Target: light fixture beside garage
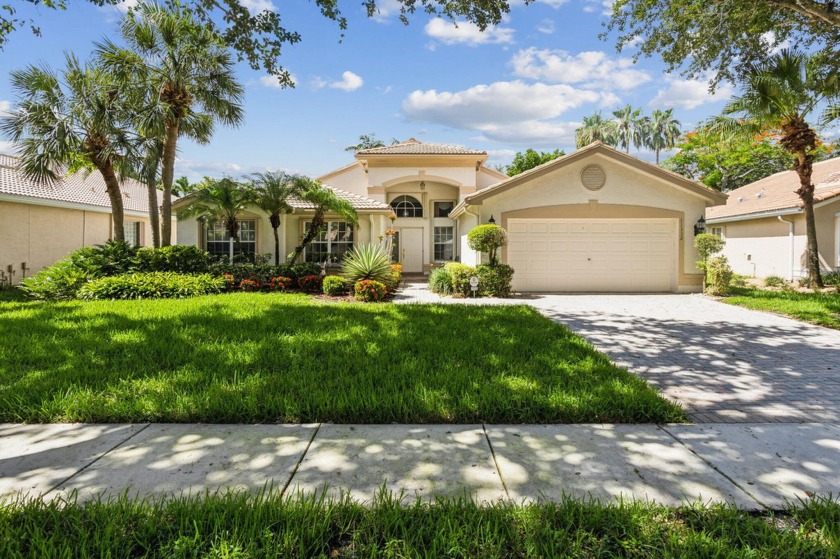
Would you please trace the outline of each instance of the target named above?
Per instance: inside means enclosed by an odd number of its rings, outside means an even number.
[[[605,185],[606,179],[606,175],[603,169],[598,165],[590,165],[581,170],[581,182],[585,188],[591,191],[598,191]]]

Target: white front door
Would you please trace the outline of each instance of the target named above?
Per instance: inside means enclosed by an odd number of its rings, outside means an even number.
[[[423,273],[423,230],[420,228],[404,228],[399,231],[399,240],[400,260],[403,266],[403,273]]]

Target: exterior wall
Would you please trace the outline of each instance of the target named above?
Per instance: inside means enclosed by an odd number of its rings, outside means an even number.
[[[0,268],[7,276],[9,265],[13,270],[12,281],[16,283],[63,258],[73,251],[83,247],[106,242],[111,238],[111,214],[103,212],[5,201],[0,201]],[[148,217],[127,211],[126,221],[141,221],[141,245],[151,244],[151,230]],[[173,222],[173,229],[178,229]],[[24,262],[27,269],[23,269]]]
[[[350,192],[363,196],[367,196],[367,189],[369,185],[368,176],[361,164],[357,163],[351,167],[336,171],[321,178],[322,182],[332,187]]]
[[[486,168],[482,167],[477,174],[476,185],[479,190],[500,182],[506,179],[506,176],[499,176]]]

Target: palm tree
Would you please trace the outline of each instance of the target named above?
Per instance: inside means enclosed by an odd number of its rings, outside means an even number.
[[[603,119],[602,114],[598,112],[583,118],[582,126],[577,129],[575,133],[576,139],[576,146],[580,148],[597,141],[610,145],[614,145],[615,141],[614,136],[615,131],[613,121]]]
[[[641,109],[635,109],[629,104],[624,108],[614,111],[613,127],[615,134],[615,143],[617,147],[625,148],[626,153],[629,153],[631,146],[637,148],[644,144],[646,125],[645,118],[641,116]]]
[[[150,106],[142,115],[144,121],[141,127],[147,134],[156,131],[163,143],[161,182],[163,193],[161,212],[162,224],[162,247],[171,244],[171,195],[178,138],[185,136],[206,143],[212,134],[214,119],[230,126],[238,126],[243,120],[242,102],[244,90],[234,77],[234,61],[223,38],[212,28],[196,19],[190,10],[176,3],[164,5],[142,1],[126,14],[121,24],[121,33],[129,48],[120,48],[109,40],[97,46],[97,52],[104,63],[119,75],[123,84],[143,82],[155,93]]]
[[[152,234],[152,240],[154,248],[159,248],[161,239],[160,226],[160,217],[158,203],[158,195],[157,184],[159,179],[163,145],[159,138],[151,138],[142,142],[142,150],[144,151],[139,166],[138,178],[147,186],[150,226]]]
[[[814,186],[812,182],[812,170],[818,138],[808,119],[819,106],[824,106],[820,124],[826,125],[840,117],[840,75],[826,68],[818,56],[813,56],[793,50],[784,50],[762,62],[748,65],[746,69],[742,94],[733,98],[724,108],[723,115],[709,123],[712,129],[724,135],[739,135],[753,137],[758,133],[769,130],[781,132],[780,144],[795,156],[794,168],[799,178],[799,187],[796,191],[802,201],[805,216],[807,237],[807,265],[811,286],[822,287],[814,210]]]
[[[648,147],[654,150],[656,157],[656,164],[658,165],[660,161],[660,151],[674,148],[681,133],[681,126],[680,122],[673,118],[673,108],[665,110],[654,110],[651,116],[648,120],[647,141]]]
[[[196,217],[205,223],[223,222],[231,241],[229,257],[232,264],[234,255],[234,247],[240,252],[239,226],[238,215],[246,210],[247,206],[253,203],[253,193],[249,185],[240,183],[230,178],[225,178],[218,180],[205,178],[204,182],[189,195],[189,201],[187,205],[179,214],[180,219]]]
[[[302,200],[308,202],[313,206],[314,213],[311,219],[310,225],[301,239],[300,243],[289,258],[288,263],[294,263],[300,256],[306,247],[323,232],[327,224],[325,218],[328,213],[336,214],[354,227],[357,225],[357,215],[355,210],[349,202],[338,197],[334,191],[313,180],[300,177],[297,181],[298,197]]]
[[[57,73],[47,66],[38,67],[32,66],[11,73],[12,88],[20,98],[15,109],[2,118],[2,133],[19,146],[21,159],[20,170],[23,175],[40,183],[49,184],[59,179],[58,170],[96,169],[102,174],[111,205],[114,239],[124,241],[124,211],[120,184],[122,179],[131,175],[137,139],[130,130],[125,97],[119,94],[113,76],[99,66],[79,62],[73,54],[65,54],[66,68]]]
[[[280,243],[278,231],[281,223],[281,215],[292,211],[288,198],[294,197],[298,192],[299,178],[287,174],[283,172],[265,172],[252,175],[254,194],[254,203],[261,209],[269,215],[269,220],[273,230],[275,245],[275,266],[280,264]]]

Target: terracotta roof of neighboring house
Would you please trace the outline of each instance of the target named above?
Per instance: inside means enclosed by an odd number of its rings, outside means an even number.
[[[487,155],[486,151],[473,150],[462,146],[421,142],[413,138],[411,138],[403,142],[394,145],[357,151],[357,156],[364,155]]]
[[[746,219],[757,216],[802,208],[803,202],[795,192],[799,187],[799,179],[796,171],[788,170],[773,175],[731,191],[726,204],[708,208],[706,214],[707,221],[742,216]],[[813,164],[812,180],[815,185],[815,204],[835,197],[840,196],[840,157]]]
[[[77,204],[110,208],[110,202],[102,175],[97,171],[90,173],[78,172],[61,178],[53,184],[40,184],[24,177],[17,169],[19,158],[0,154],[0,194],[33,198],[49,201]],[[148,213],[148,198],[146,185],[132,179],[126,179],[121,185],[125,210]]]
[[[390,206],[384,203],[362,196],[347,191],[324,185],[324,187],[333,190],[338,197],[351,203],[356,210],[391,210]],[[307,210],[314,209],[314,205],[308,202],[295,199],[289,201],[291,207],[296,210]]]

